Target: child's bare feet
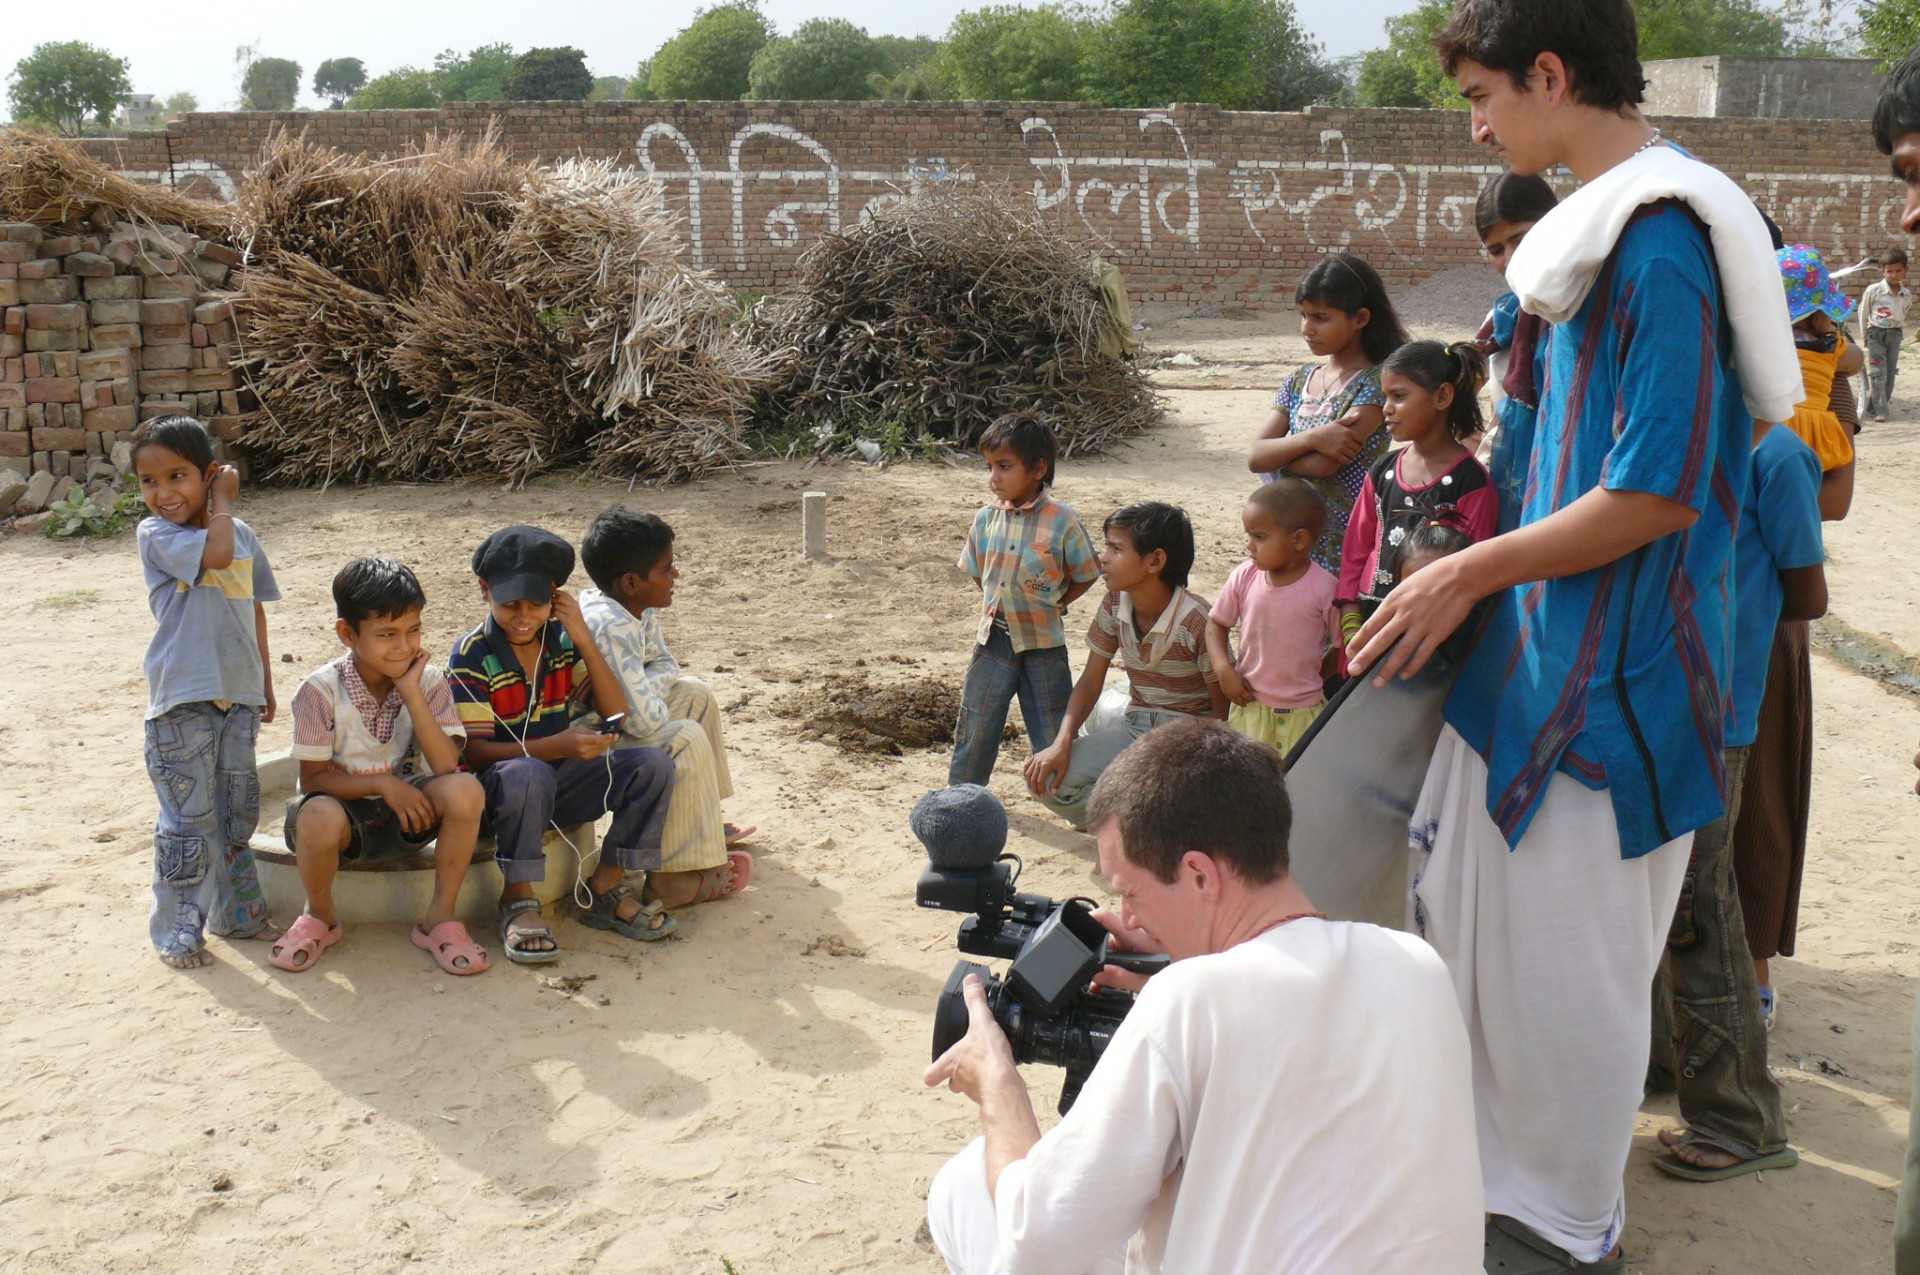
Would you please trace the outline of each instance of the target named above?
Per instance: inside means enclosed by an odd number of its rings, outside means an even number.
[[[269,920],[259,929],[254,932],[244,935],[228,936],[229,941],[255,941],[274,942],[284,935],[286,929],[275,924]]]
[[[179,954],[160,953],[159,958],[163,964],[173,969],[184,970],[206,967],[212,964],[212,955],[203,948],[189,953]]]

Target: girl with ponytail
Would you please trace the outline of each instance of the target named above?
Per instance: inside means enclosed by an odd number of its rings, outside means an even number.
[[[1438,522],[1461,530],[1472,543],[1492,536],[1497,525],[1498,501],[1486,468],[1473,455],[1469,443],[1484,429],[1479,394],[1488,374],[1485,356],[1470,341],[1447,344],[1425,340],[1402,344],[1381,367],[1384,419],[1392,440],[1406,445],[1386,454],[1370,467],[1346,534],[1337,599],[1348,639],[1393,587],[1401,543],[1424,524]]]

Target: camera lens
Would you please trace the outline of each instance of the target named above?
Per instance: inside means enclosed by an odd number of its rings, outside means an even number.
[[[970,1015],[965,1001],[963,984],[967,975],[978,975],[986,986],[990,997],[995,989],[996,980],[987,966],[963,961],[956,963],[937,999],[934,1015],[932,1058],[937,1059],[967,1034],[970,1024]]]

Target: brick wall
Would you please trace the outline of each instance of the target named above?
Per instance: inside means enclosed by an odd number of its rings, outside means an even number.
[[[511,151],[530,158],[607,157],[655,174],[686,218],[692,255],[740,289],[778,290],[809,241],[930,182],[991,181],[1026,195],[1122,267],[1136,300],[1265,300],[1288,295],[1305,267],[1330,248],[1360,252],[1399,284],[1479,260],[1471,219],[1472,198],[1498,165],[1468,139],[1465,114],[1444,111],[1334,110],[1272,114],[1180,105],[1164,111],[1116,110],[1082,104],[1007,103],[609,102],[466,105],[423,111],[193,114],[168,131],[88,144],[98,158],[123,172],[229,198],[271,128],[305,129],[317,141],[352,151],[389,152],[434,131],[475,133],[496,120]],[[1828,121],[1678,118],[1662,122],[1668,135],[1735,176],[1796,240],[1814,243],[1837,262],[1901,241],[1896,218],[1902,193],[1862,124]]]
[[[97,466],[130,440],[139,421],[172,413],[196,414],[222,439],[237,437],[241,405],[233,370],[234,326],[226,285],[239,254],[176,229],[162,231],[121,222],[101,227],[99,233],[53,234],[27,223],[0,223],[0,471],[47,476],[34,503],[57,498],[52,485],[101,479]]]

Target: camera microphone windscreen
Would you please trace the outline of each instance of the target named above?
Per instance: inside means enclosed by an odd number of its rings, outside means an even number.
[[[992,865],[1005,848],[1009,823],[1003,806],[987,788],[972,783],[930,792],[917,803],[910,816],[910,829],[923,845],[934,868],[949,871],[980,871]]]

